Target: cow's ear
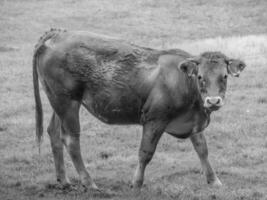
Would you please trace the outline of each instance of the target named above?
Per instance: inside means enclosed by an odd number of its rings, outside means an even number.
[[[190,77],[197,75],[198,71],[198,64],[200,63],[199,60],[200,59],[193,58],[189,58],[191,59],[186,59],[186,60],[181,62],[180,64],[179,62],[178,68],[185,73]]]
[[[229,74],[235,77],[239,77],[240,73],[243,71],[246,66],[246,65],[243,61],[236,59],[227,59],[227,70],[228,74]]]

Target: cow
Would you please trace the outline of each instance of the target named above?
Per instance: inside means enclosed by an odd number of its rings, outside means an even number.
[[[85,167],[80,150],[80,133],[79,110],[81,106],[85,107],[91,114],[101,121],[108,124],[125,125],[133,124],[142,126],[142,137],[138,157],[138,162],[132,183],[133,188],[140,189],[144,180],[145,168],[152,158],[159,140],[164,132],[178,138],[190,138],[194,148],[198,155],[208,184],[218,186],[222,185],[211,165],[208,158],[208,148],[202,131],[209,125],[211,113],[221,108],[224,104],[228,75],[238,77],[240,73],[246,66],[244,62],[238,59],[229,58],[220,52],[204,52],[198,56],[194,56],[182,50],[177,49],[161,50],[143,47],[118,39],[87,32],[75,32],[57,29],[51,29],[41,37],[35,47],[33,59],[33,80],[36,109],[36,135],[39,146],[43,135],[43,114],[39,88],[39,79],[53,109],[53,113],[47,131],[50,137],[51,144],[55,165],[57,181],[63,185],[68,185],[69,181],[65,171],[63,153],[63,146],[65,146],[79,175],[81,183],[89,188],[98,189]]]

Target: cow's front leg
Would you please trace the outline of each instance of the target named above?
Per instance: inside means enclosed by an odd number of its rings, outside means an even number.
[[[221,186],[222,184],[221,182],[212,168],[208,159],[208,149],[205,137],[204,137],[203,133],[199,133],[192,135],[190,138],[193,145],[198,155],[201,162],[202,168],[205,174],[207,179],[207,183],[212,185],[215,186]]]
[[[154,122],[148,122],[143,126],[143,130],[141,142],[139,150],[139,161],[133,179],[133,187],[136,189],[140,189],[143,183],[144,179],[144,175],[145,169],[147,165],[151,160],[154,154],[156,147],[165,127],[165,123],[161,122],[156,122],[152,121]]]

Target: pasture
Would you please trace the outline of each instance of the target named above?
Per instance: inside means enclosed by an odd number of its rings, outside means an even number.
[[[190,0],[186,1],[178,0],[139,0],[135,1],[125,0],[92,0],[88,1],[64,0],[60,1],[48,0],[0,0],[0,7],[0,173],[0,200],[50,199],[54,200],[87,199],[167,199],[185,199],[204,200],[208,199],[249,200],[267,199],[267,11],[267,0],[245,0],[241,1],[227,0]],[[72,190],[61,189],[56,185],[54,165],[48,136],[45,133],[40,155],[35,140],[35,117],[32,81],[32,60],[33,48],[40,36],[52,27],[73,30],[85,30],[110,35],[127,40],[139,45],[155,48],[180,48],[194,54],[209,50],[220,50],[228,56],[243,59],[248,66],[239,78],[229,78],[226,105],[219,111],[213,114],[210,125],[204,132],[208,143],[210,161],[224,185],[220,188],[213,188],[206,184],[198,158],[189,140],[178,140],[166,134],[160,140],[155,156],[146,171],[145,185],[140,195],[136,196],[129,187],[137,161],[137,155],[142,129],[138,126],[109,126],[100,122],[83,109],[81,109],[81,147],[86,166],[97,184],[109,192],[101,193],[85,191],[79,184],[76,172],[68,156],[65,156],[67,172],[72,182],[77,183]],[[46,128],[51,115],[51,109],[45,95],[41,91],[44,111],[44,124]]]

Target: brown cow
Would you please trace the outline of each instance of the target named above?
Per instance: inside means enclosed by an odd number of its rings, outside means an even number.
[[[154,154],[157,144],[162,134],[166,132],[177,138],[190,138],[199,157],[208,183],[214,185],[222,185],[208,161],[208,151],[206,141],[202,131],[209,125],[211,112],[219,109],[224,103],[228,74],[238,76],[245,66],[244,62],[234,59],[230,59],[220,52],[206,52],[197,57],[192,56],[184,51],[176,49],[166,50],[159,50],[141,47],[119,40],[90,33],[70,32],[52,29],[41,37],[35,49],[33,63],[33,78],[36,107],[36,132],[39,143],[40,142],[43,130],[43,117],[38,82],[38,75],[54,111],[48,128],[55,164],[57,180],[64,185],[69,183],[65,172],[63,154],[63,145],[65,146],[71,158],[83,184],[92,188],[97,188],[86,169],[84,165],[80,150],[80,132],[79,111],[81,104],[92,114],[101,121],[110,124],[139,124],[143,126],[143,133],[139,153],[139,160],[133,180],[134,188],[140,188],[143,183],[145,169]]]

